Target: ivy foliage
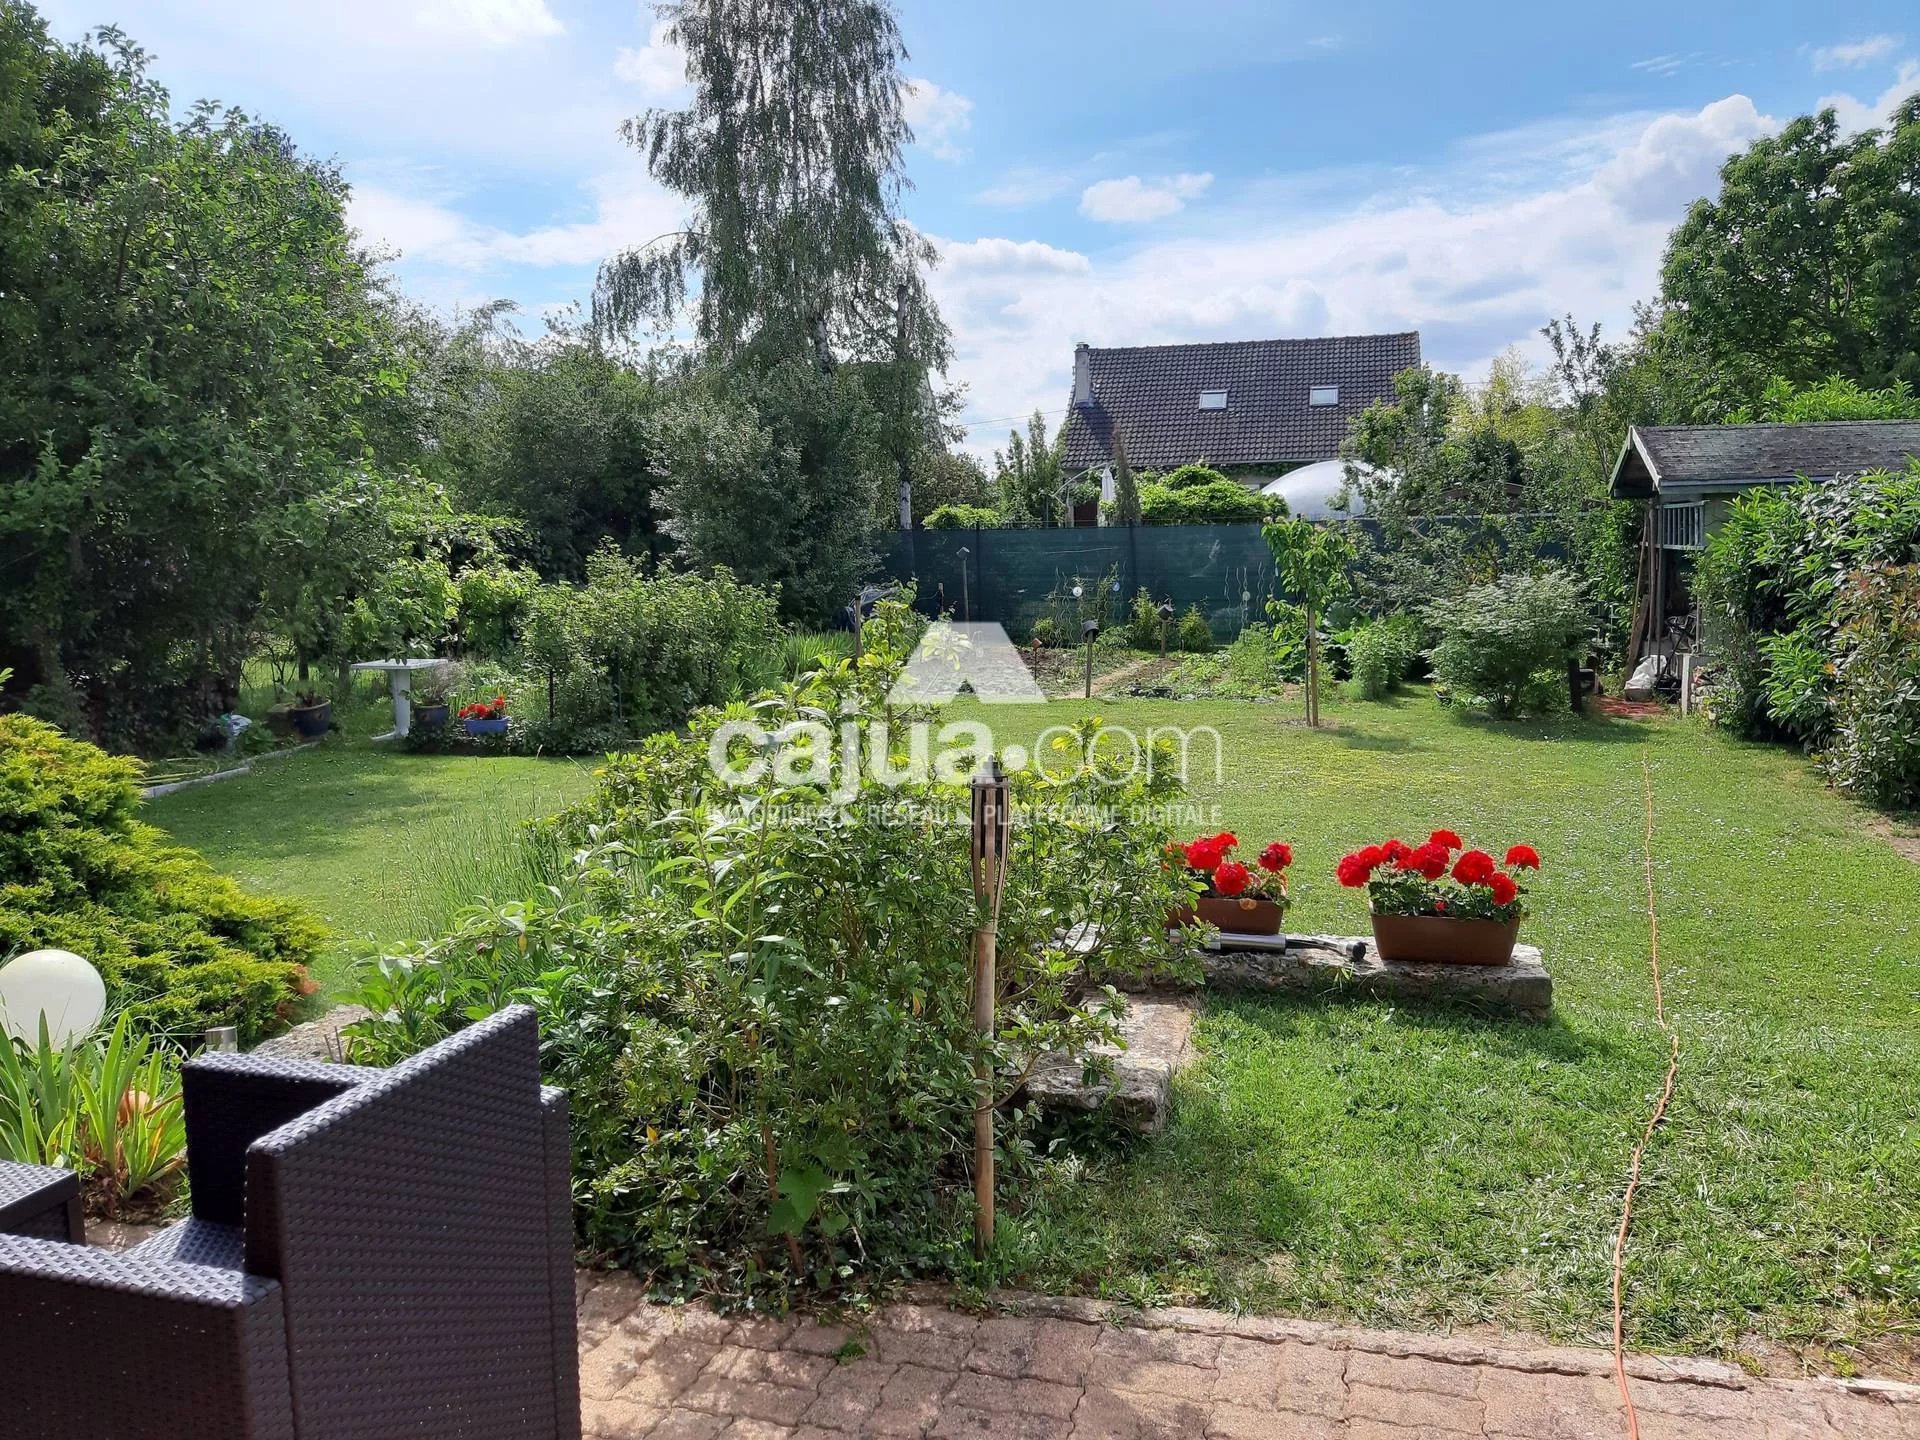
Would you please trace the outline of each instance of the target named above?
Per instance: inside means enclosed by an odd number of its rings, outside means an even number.
[[[246,1039],[258,1038],[283,1024],[306,989],[305,967],[323,938],[318,920],[294,902],[253,896],[137,817],[139,767],[23,715],[0,716],[0,956],[47,947],[69,949],[94,963],[107,983],[110,1005],[129,1014],[138,1030],[195,1042],[210,1025],[237,1025]]]

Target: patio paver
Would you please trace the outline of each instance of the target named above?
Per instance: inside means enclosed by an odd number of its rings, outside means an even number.
[[[1089,1301],[1005,1295],[1002,1312],[983,1318],[927,1303],[883,1306],[858,1325],[717,1315],[704,1308],[649,1305],[631,1276],[581,1273],[582,1386],[587,1435],[607,1440],[705,1437],[846,1440],[854,1436],[1005,1437],[1012,1440],[1392,1439],[1460,1435],[1502,1440],[1592,1440],[1626,1433],[1607,1353],[1576,1348],[1506,1349],[1470,1341],[1179,1309],[1153,1311],[1115,1324],[1111,1308]],[[1633,1357],[1629,1367],[1644,1440],[1920,1440],[1920,1387],[1890,1382],[1758,1379],[1718,1362]]]

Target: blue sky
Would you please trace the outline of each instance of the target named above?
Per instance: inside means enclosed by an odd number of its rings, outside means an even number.
[[[955,334],[972,446],[1002,442],[1012,416],[1064,406],[1073,343],[1125,344],[1419,328],[1428,360],[1473,374],[1510,344],[1537,358],[1539,325],[1563,310],[1619,328],[1654,287],[1663,237],[1729,152],[1795,115],[1831,102],[1851,129],[1877,122],[1896,99],[1920,87],[1920,16],[1907,4],[1328,5],[1225,0],[905,0],[915,130],[906,213],[943,251],[935,289]],[[65,39],[112,19],[156,56],[156,74],[180,102],[210,95],[281,123],[308,150],[340,159],[355,186],[354,223],[390,252],[404,288],[442,309],[510,297],[530,315],[587,298],[601,257],[673,227],[682,209],[616,136],[621,117],[683,95],[678,63],[642,0],[44,0],[43,11]]]

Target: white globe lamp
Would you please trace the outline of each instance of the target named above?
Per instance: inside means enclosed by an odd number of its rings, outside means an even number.
[[[105,1013],[106,995],[103,981],[93,966],[82,957],[61,949],[43,949],[22,954],[0,967],[0,1023],[10,1036],[30,1046],[37,1046],[43,1015],[50,1041],[58,1048],[91,1034]]]

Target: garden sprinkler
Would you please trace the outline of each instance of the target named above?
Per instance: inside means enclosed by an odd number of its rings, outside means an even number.
[[[1176,607],[1169,601],[1164,601],[1159,606],[1157,612],[1161,622],[1161,657],[1163,661],[1167,658],[1169,634]]]
[[[995,1028],[997,927],[1008,864],[1011,817],[1009,781],[997,757],[991,757],[971,781],[971,876],[981,921],[974,935],[973,1019],[980,1046],[975,1062],[975,1149],[976,1251],[983,1259],[992,1246],[995,1214],[995,1178],[993,1124],[995,1074],[991,1046]]]
[[[1083,623],[1083,637],[1085,645],[1085,699],[1091,700],[1091,676],[1093,661],[1093,646],[1100,632],[1100,626],[1097,620],[1089,619]]]

